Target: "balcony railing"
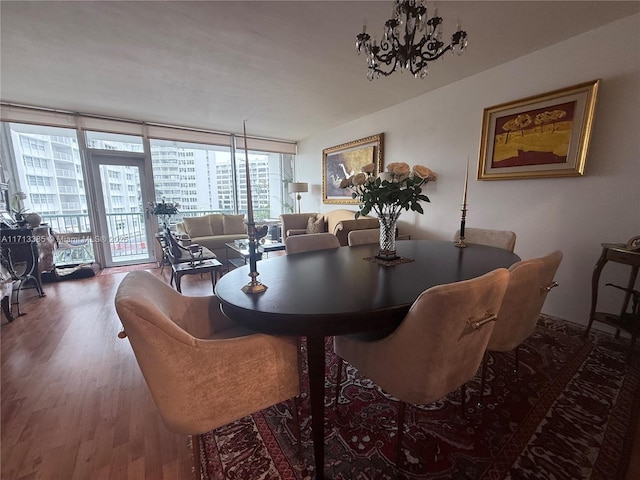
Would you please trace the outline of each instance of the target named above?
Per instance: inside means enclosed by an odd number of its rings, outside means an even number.
[[[106,215],[108,230],[108,236],[100,236],[93,233],[91,227],[88,214],[72,214],[60,215],[42,214],[42,221],[50,226],[54,234],[58,239],[58,246],[55,261],[57,266],[95,262],[94,244],[98,243],[109,242],[111,255],[114,262],[125,264],[128,262],[147,258],[149,253],[144,226],[144,213],[112,213]],[[213,213],[234,214],[233,210],[193,210],[179,213],[170,217],[170,222],[174,224],[182,221],[184,217],[196,217]],[[254,216],[257,220],[267,218],[270,212],[268,208],[254,210]]]
[[[113,262],[124,263],[130,261],[143,259],[148,257],[148,248],[144,226],[144,213],[119,213],[117,214],[107,214],[108,235],[101,236],[92,232],[88,214],[54,215],[42,215],[43,219],[51,228],[54,234],[58,239],[58,247],[56,251],[56,265],[64,265],[95,262],[94,244],[108,242]]]

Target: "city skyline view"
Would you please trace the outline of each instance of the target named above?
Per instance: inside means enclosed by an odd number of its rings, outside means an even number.
[[[146,223],[150,220],[144,199],[179,203],[179,213],[171,218],[172,224],[187,216],[195,216],[210,213],[247,214],[245,152],[222,146],[149,139],[153,181],[153,192],[145,191],[145,171],[143,167],[144,143],[141,137],[108,134],[101,132],[87,132],[83,142],[78,140],[75,129],[3,123],[2,130],[3,143],[13,158],[14,162],[3,162],[4,177],[9,179],[10,209],[22,209],[39,214],[55,234],[80,234],[76,241],[82,236],[89,237],[79,258],[59,259],[72,263],[92,256],[95,239],[99,238],[110,244],[111,257],[149,257],[149,244]],[[293,210],[292,201],[286,190],[287,183],[293,178],[293,155],[249,150],[249,160],[255,221],[278,218],[280,213]],[[96,195],[95,209],[102,212],[100,225],[92,225],[90,194],[86,182],[93,182]],[[14,194],[18,191],[25,192],[26,198],[16,206]],[[82,161],[82,145],[86,141],[86,162]],[[131,157],[134,164],[125,164],[119,158]],[[111,151],[118,160],[110,160]]]

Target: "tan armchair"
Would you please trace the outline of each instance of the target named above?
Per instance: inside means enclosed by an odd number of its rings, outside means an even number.
[[[286,239],[291,236],[305,234],[307,227],[309,218],[314,218],[319,214],[315,213],[296,213],[292,214],[282,214],[279,216],[282,226],[282,241],[286,243]]]
[[[310,217],[315,219],[319,214],[323,219],[322,232],[330,233],[337,237],[341,246],[348,246],[348,233],[355,230],[375,228],[379,228],[379,222],[377,218],[369,217],[359,217],[356,221],[355,216],[355,211],[344,209],[337,209],[321,214],[311,213],[289,214],[281,214],[280,218],[282,225],[282,234],[283,242],[286,243],[286,239],[292,236],[297,235],[307,234],[307,230],[308,222]]]
[[[180,294],[149,272],[136,271],[128,273],[119,286],[115,298],[116,309],[124,328],[123,337],[128,337],[141,370],[164,423],[169,430],[181,434],[192,435],[196,478],[200,478],[199,445],[198,435],[212,430],[299,394],[298,353],[298,339],[256,333],[239,326],[222,314],[219,301],[216,296],[188,297]],[[297,408],[293,408],[294,420],[297,424]]]
[[[398,422],[397,455],[400,449],[404,417],[404,402],[415,404],[428,404],[442,398],[464,384],[476,374],[495,323],[495,318],[506,290],[509,274],[506,269],[499,269],[474,279],[432,287],[421,294],[416,300],[402,322],[394,332],[382,339],[374,341],[365,341],[349,336],[334,336],[334,349],[339,358],[336,398],[337,405],[340,393],[342,359],[346,360],[385,391],[401,401]]]
[[[348,236],[350,232],[355,230],[374,229],[379,228],[379,222],[377,218],[366,216],[355,219],[355,211],[344,209],[337,209],[324,213],[326,225],[326,231],[335,235],[338,239],[341,246],[348,246]]]
[[[515,350],[515,368],[517,372],[519,347],[535,330],[540,313],[549,291],[558,284],[553,280],[562,259],[562,252],[556,251],[544,257],[517,262],[509,268],[510,276],[508,286],[498,313],[498,319],[487,346],[487,351],[504,352]],[[485,355],[482,368],[481,385],[481,396],[484,392],[488,356]]]
[[[513,252],[514,250],[516,239],[516,234],[512,231],[472,228],[465,228],[465,243],[488,245],[508,250]],[[460,235],[460,231],[458,228],[453,239],[457,241]]]

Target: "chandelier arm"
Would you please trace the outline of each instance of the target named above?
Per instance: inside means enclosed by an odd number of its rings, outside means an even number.
[[[375,62],[372,66],[368,67],[375,72],[387,76],[395,70],[398,59],[398,52],[400,47],[400,43],[394,34],[392,37],[381,42],[379,50],[373,53],[373,58],[379,63],[385,64],[391,70],[387,72],[379,68],[379,67]]]
[[[420,52],[420,56],[423,62],[427,63],[427,62],[436,60],[443,56],[446,52],[452,49],[452,44],[450,44],[443,48],[442,49],[442,45],[436,49],[436,53],[434,54],[429,50]]]

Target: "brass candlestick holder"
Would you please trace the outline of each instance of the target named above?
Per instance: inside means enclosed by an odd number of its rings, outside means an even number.
[[[265,292],[268,287],[256,279],[260,275],[257,271],[257,246],[256,241],[265,236],[269,228],[263,225],[260,230],[256,230],[253,211],[249,162],[248,154],[246,130],[246,121],[243,122],[244,134],[245,165],[246,173],[247,201],[247,231],[249,239],[249,249],[250,271],[249,275],[251,279],[249,283],[242,287],[243,292],[252,294]]]
[[[466,218],[467,207],[464,203],[461,209],[462,213],[461,220],[460,234],[458,239],[454,245],[459,248],[463,248],[467,247],[467,245],[464,241],[465,228]]]
[[[256,279],[260,275],[257,271],[257,240],[266,236],[268,230],[268,226],[263,226],[259,229],[256,228],[252,217],[247,223],[248,234],[249,238],[249,256],[250,272],[249,274],[251,281],[242,287],[242,291],[246,293],[261,293],[267,290],[268,287]]]
[[[459,237],[457,241],[454,245],[459,248],[464,248],[468,246],[464,241],[465,228],[467,207],[467,197],[468,183],[469,161],[469,157],[467,157],[467,160],[465,176],[465,181],[463,195],[463,201],[461,210],[462,212],[461,220],[460,233]]]

